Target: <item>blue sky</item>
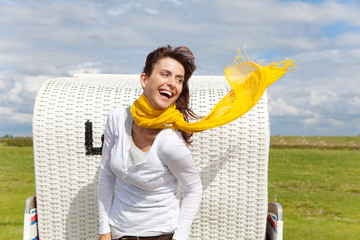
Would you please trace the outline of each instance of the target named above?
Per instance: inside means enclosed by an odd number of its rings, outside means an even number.
[[[186,1],[174,0],[123,1],[111,0],[106,1],[34,0],[0,0],[0,95],[0,135],[30,136],[33,106],[36,95],[41,85],[48,79],[72,75],[76,73],[140,73],[147,53],[157,47],[165,44],[178,45],[188,45],[196,55],[199,75],[223,75],[223,68],[232,62],[238,48],[242,49],[246,45],[249,56],[257,62],[265,59],[265,63],[287,59],[295,59],[297,63],[296,71],[287,74],[268,89],[271,129],[271,135],[360,135],[360,77],[358,73],[360,58],[360,5],[358,1],[338,1],[334,0],[308,1],[260,0],[256,1],[236,0],[231,1],[215,0],[190,0]]]

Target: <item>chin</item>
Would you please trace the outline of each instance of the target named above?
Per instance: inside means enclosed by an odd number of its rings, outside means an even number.
[[[157,108],[156,109],[160,110],[164,110],[170,107],[172,104],[160,104],[162,105],[157,105]]]
[[[152,106],[156,109],[160,110],[164,110],[168,108],[174,104],[176,100],[174,101],[165,101],[161,100],[154,104],[156,106]]]

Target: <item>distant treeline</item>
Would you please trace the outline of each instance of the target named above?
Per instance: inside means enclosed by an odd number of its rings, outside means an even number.
[[[360,135],[356,136],[271,136],[270,144],[271,148],[290,149],[294,148],[299,149],[312,149],[335,150],[360,150]]]
[[[356,136],[270,136],[270,147],[273,148],[289,149],[293,148],[302,149],[312,149],[312,148],[328,150],[333,149],[342,150],[346,149],[351,150],[360,150],[360,135]],[[8,135],[4,135],[6,136],[0,137],[0,143],[5,146],[28,147],[33,147],[33,141],[32,137],[15,137]]]
[[[8,146],[25,147],[32,147],[33,145],[33,138],[31,137],[15,137],[7,135],[4,135],[6,136],[0,138],[0,142]]]

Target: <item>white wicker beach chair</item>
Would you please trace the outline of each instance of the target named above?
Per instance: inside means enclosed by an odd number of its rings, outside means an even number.
[[[43,84],[37,96],[34,109],[33,122],[34,155],[36,183],[36,207],[33,203],[33,215],[37,211],[38,236],[41,240],[74,239],[98,239],[97,200],[97,183],[102,139],[106,118],[110,110],[121,105],[131,105],[142,92],[137,75],[98,75],[86,74],[50,80]],[[267,190],[267,177],[269,142],[269,123],[266,93],[256,106],[241,118],[225,126],[194,134],[192,150],[204,187],[203,201],[192,228],[190,239],[194,240],[265,239],[268,215]],[[230,90],[225,77],[215,76],[193,76],[190,83],[192,109],[201,116],[207,115],[215,104]],[[29,234],[29,215],[25,214],[24,240],[37,239]],[[275,206],[273,221],[282,221],[281,211],[277,212],[277,205],[273,203],[271,209]],[[277,230],[277,239],[283,235]],[[276,231],[276,225],[270,228]],[[34,201],[34,196],[29,202]]]

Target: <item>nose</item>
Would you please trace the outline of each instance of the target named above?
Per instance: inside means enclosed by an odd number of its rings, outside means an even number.
[[[175,77],[170,77],[167,82],[167,85],[172,88],[174,88],[176,83],[176,81]]]

